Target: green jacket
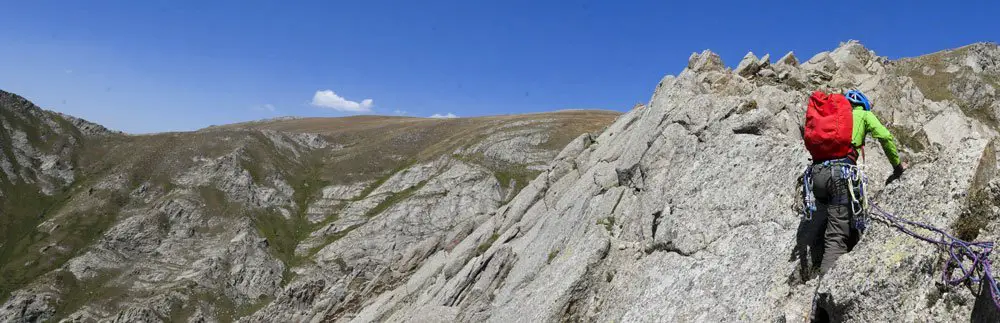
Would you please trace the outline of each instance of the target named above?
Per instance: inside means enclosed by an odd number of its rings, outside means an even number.
[[[880,142],[884,152],[893,167],[900,165],[900,160],[893,136],[889,131],[872,112],[864,110],[863,106],[855,106],[852,112],[853,116],[852,144],[856,149],[860,149],[864,147],[865,136],[869,133]]]

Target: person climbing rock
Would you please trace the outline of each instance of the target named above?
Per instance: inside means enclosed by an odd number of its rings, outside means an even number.
[[[818,91],[811,95],[807,106],[804,139],[806,147],[812,156],[813,164],[807,168],[805,176],[815,203],[812,219],[815,223],[815,231],[824,230],[822,236],[822,260],[819,266],[820,274],[829,271],[839,257],[849,251],[848,241],[851,235],[852,219],[858,207],[852,207],[862,193],[852,183],[851,178],[856,176],[859,151],[862,155],[865,138],[869,133],[879,141],[885,154],[894,170],[887,183],[901,176],[906,167],[901,161],[892,135],[871,111],[873,105],[861,91],[852,90],[842,94],[829,94]]]

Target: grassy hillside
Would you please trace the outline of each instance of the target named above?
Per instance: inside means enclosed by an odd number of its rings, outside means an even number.
[[[265,301],[196,277],[180,289],[174,284],[143,282],[146,276],[187,277],[192,270],[211,274],[219,269],[196,267],[221,249],[229,257],[248,257],[245,262],[277,263],[284,268],[279,281],[283,286],[295,278],[292,268],[311,262],[310,256],[363,224],[327,235],[308,254],[296,254],[296,248],[313,233],[340,219],[337,207],[318,222],[308,220],[306,212],[322,198],[324,188],[336,185],[364,185],[365,189],[348,203],[361,202],[396,172],[445,157],[487,166],[502,185],[520,189],[536,172],[528,168],[541,166],[571,140],[584,132],[599,132],[619,114],[606,111],[574,111],[460,119],[433,119],[369,116],[280,120],[212,127],[198,131],[130,136],[108,131],[96,125],[43,110],[14,94],[2,92],[0,107],[0,247],[0,304],[8,303],[14,297],[30,297],[40,291],[52,292],[38,317],[51,319],[118,311],[120,306],[141,300],[147,303],[166,302],[179,309],[157,315],[198,312],[224,321],[250,313],[236,308],[262,306]],[[364,213],[369,219],[412,197],[427,180],[389,195]],[[232,249],[230,240],[245,233],[248,226],[264,243],[247,246],[249,255]],[[166,289],[179,293],[168,301],[156,298]],[[101,264],[94,268],[70,265],[74,262]],[[113,289],[115,297],[97,295]],[[263,248],[265,254],[253,254],[254,248]]]

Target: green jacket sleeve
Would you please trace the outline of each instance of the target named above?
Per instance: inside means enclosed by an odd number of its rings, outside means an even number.
[[[877,117],[873,113],[866,111],[864,114],[864,123],[866,132],[871,133],[873,137],[879,141],[887,158],[892,166],[896,166],[900,164],[900,160],[894,138],[887,128],[883,126]]]

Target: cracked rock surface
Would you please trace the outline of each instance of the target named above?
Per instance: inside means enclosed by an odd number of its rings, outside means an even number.
[[[977,204],[974,199],[996,199],[996,140],[995,112],[976,114],[964,101],[985,109],[995,97],[995,76],[982,66],[996,66],[999,49],[995,44],[979,44],[904,61],[888,61],[853,41],[800,64],[790,52],[772,66],[748,53],[735,71],[722,70],[718,56],[708,51],[692,55],[687,70],[661,80],[649,103],[627,112],[595,139],[586,136],[568,146],[548,169],[454,249],[435,252],[402,286],[384,293],[362,309],[353,321],[665,321],[800,321],[808,312],[817,281],[805,271],[811,260],[798,252],[800,171],[809,163],[800,135],[807,96],[814,89],[858,88],[872,96],[881,119],[890,125],[911,168],[903,178],[887,186],[880,181],[892,172],[876,142],[868,142],[867,171],[872,180],[872,198],[879,205],[916,220],[954,231],[976,214],[987,217],[974,232],[977,240],[996,240],[998,207],[990,202]],[[831,319],[842,321],[924,321],[993,320],[995,311],[978,289],[941,286],[939,270],[944,251],[876,223],[860,243],[823,281],[819,306]],[[970,89],[949,87],[953,100],[931,100],[923,92],[931,91],[909,75],[913,65],[930,64],[973,84]],[[486,251],[469,259],[461,250],[491,240]]]

